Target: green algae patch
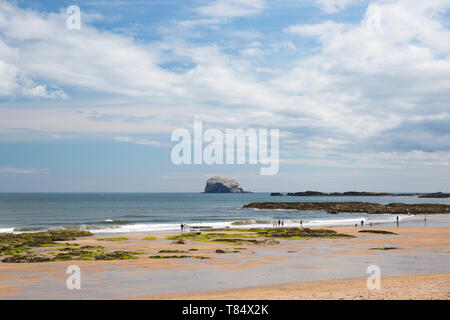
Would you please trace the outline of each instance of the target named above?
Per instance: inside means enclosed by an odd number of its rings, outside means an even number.
[[[398,235],[398,234],[393,232],[381,230],[361,230],[358,232],[363,233],[368,233],[381,234],[394,235]]]
[[[101,250],[105,248],[101,246],[93,246],[87,245],[85,246],[81,246],[80,249],[83,250]]]
[[[13,245],[9,246],[4,246],[0,247],[0,256],[5,255],[14,255],[20,253],[25,252],[31,249],[32,248],[28,247],[17,245]]]
[[[79,250],[72,250],[68,252],[60,253],[56,254],[53,259],[55,261],[59,261],[78,260],[93,260],[95,255],[95,253],[91,251]]]
[[[118,237],[114,238],[103,238],[95,239],[98,241],[125,241],[129,240],[128,238],[124,237]]]
[[[224,229],[227,231],[232,231],[235,233],[207,232],[209,233],[195,232],[166,237],[169,239],[176,240],[187,239],[206,242],[213,242],[227,244],[254,244],[258,245],[271,244],[278,244],[278,242],[272,238],[281,239],[297,239],[326,238],[330,239],[337,238],[355,238],[355,236],[338,233],[336,231],[329,229],[290,228],[253,228],[249,229]],[[253,238],[265,238],[261,240]]]
[[[226,250],[218,249],[214,252],[218,253],[222,253],[220,254],[227,253],[232,253],[237,251]]]
[[[0,255],[8,256],[0,261],[4,263],[32,263],[56,261],[83,260],[119,260],[136,259],[138,254],[142,254],[145,252],[138,252],[120,251],[108,252],[101,246],[80,246],[79,244],[63,243],[58,243],[54,241],[72,241],[79,237],[92,236],[91,232],[76,230],[51,230],[45,232],[14,234],[0,234]],[[42,254],[37,254],[30,249],[35,248],[40,248],[43,247],[63,247],[61,248],[54,248],[60,252],[49,252]],[[107,238],[116,240],[118,238]]]
[[[201,256],[197,256],[179,255],[173,255],[169,256],[159,255],[154,255],[149,257],[149,258],[154,259],[181,259],[186,258],[203,259],[210,259],[210,257]]]
[[[231,238],[227,238],[223,239],[219,238],[217,239],[213,239],[212,241],[216,243],[226,244],[235,245],[249,244],[260,245],[270,245],[279,244],[280,242],[276,240],[272,239],[264,239],[260,240],[254,239]]]
[[[137,255],[142,254],[144,253],[140,252],[119,251],[115,251],[113,252],[107,253],[95,256],[95,260],[123,260],[138,259]]]
[[[355,238],[355,236],[338,233],[334,230],[328,229],[321,229],[299,228],[279,228],[271,229],[267,228],[265,229],[253,229],[254,232],[256,232],[258,236],[269,238],[297,239],[308,238]]]
[[[144,238],[142,239],[144,240],[156,240],[157,238],[153,236],[148,236]]]
[[[60,246],[63,245],[55,242],[56,241],[69,241],[76,240],[77,237],[84,237],[93,235],[90,232],[77,230],[50,230],[45,232],[25,233],[20,234],[0,233],[0,256],[10,256],[29,251],[34,247],[51,247]],[[39,255],[28,254],[28,257],[22,258],[17,257],[13,259],[6,259],[6,262],[15,261],[26,263],[28,259],[31,262],[41,262],[46,259],[42,259]],[[5,259],[1,260],[5,262]]]
[[[188,253],[188,251],[180,250],[160,250],[159,253]]]
[[[58,243],[50,243],[48,244],[41,244],[35,246],[37,247],[57,247],[62,245]]]
[[[18,245],[34,247],[45,245],[59,245],[54,242],[57,241],[69,241],[76,240],[77,237],[81,237],[92,236],[93,234],[87,231],[75,230],[50,230],[45,232],[27,233],[18,234],[2,233],[0,235],[0,246],[5,245]]]
[[[139,254],[143,254],[143,252],[120,251],[116,251],[110,252],[103,250],[92,251],[80,250],[70,250],[64,253],[60,253],[55,256],[53,260],[56,261],[79,260],[122,260],[137,259]]]
[[[2,260],[2,262],[7,263],[32,263],[47,262],[52,260],[52,258],[41,255],[35,255],[31,254],[29,255],[14,255],[10,257],[8,257]]]
[[[253,240],[241,239],[244,238],[254,238],[258,236],[254,233],[250,234],[246,233],[236,234],[220,233],[214,232],[210,233],[192,232],[173,236],[168,236],[167,239],[175,240],[174,243],[185,243],[184,240],[188,239],[190,240],[206,242],[218,242],[226,244],[241,244],[246,242],[251,243],[257,243],[257,240]],[[236,240],[236,237],[239,237],[239,240]]]
[[[370,250],[393,250],[398,249],[400,248],[394,247],[379,247],[377,248],[370,248]]]

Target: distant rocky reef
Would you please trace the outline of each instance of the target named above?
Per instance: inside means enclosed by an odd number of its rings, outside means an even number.
[[[392,203],[385,205],[376,203],[362,202],[255,202],[243,206],[243,208],[272,209],[299,210],[326,211],[330,213],[336,214],[340,212],[376,214],[382,214],[386,213],[391,214],[450,214],[450,205],[438,204],[414,204]]]
[[[306,191],[304,192],[287,193],[286,196],[416,196],[420,198],[446,198],[450,197],[450,194],[446,193],[439,192],[435,193],[398,193],[376,192],[361,192],[355,191],[326,193],[318,191]],[[276,192],[272,193],[271,192],[271,196],[284,196],[283,194]]]
[[[437,193],[423,194],[419,195],[419,198],[448,198],[450,197],[450,193],[446,193],[438,192]]]
[[[207,180],[206,186],[204,192],[207,193],[250,193],[250,191],[245,191],[239,184],[236,179],[220,176],[216,176]]]

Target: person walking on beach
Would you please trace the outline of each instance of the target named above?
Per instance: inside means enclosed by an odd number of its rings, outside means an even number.
[[[304,221],[300,220],[300,226],[302,229],[302,224],[303,222]]]
[[[361,219],[361,227],[363,227],[364,223],[363,219],[362,221]]]
[[[281,221],[282,227],[284,227],[284,221]]]
[[[399,227],[399,218],[397,215],[396,219],[397,227]]]
[[[180,226],[181,230],[181,233],[185,232],[184,231],[184,225],[182,222]]]

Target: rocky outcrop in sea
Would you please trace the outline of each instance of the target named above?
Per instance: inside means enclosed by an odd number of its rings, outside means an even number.
[[[243,206],[243,208],[274,209],[280,209],[297,210],[301,211],[305,210],[320,211],[326,211],[335,214],[341,212],[357,213],[380,214],[450,214],[450,205],[440,204],[431,204],[427,203],[423,204],[415,204],[393,203],[383,205],[383,204],[363,202],[255,202]]]
[[[216,177],[209,178],[207,181],[206,186],[204,192],[207,193],[247,193],[250,191],[244,191],[236,179],[220,176],[214,176]]]

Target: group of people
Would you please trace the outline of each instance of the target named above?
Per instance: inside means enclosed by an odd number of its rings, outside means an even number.
[[[399,216],[397,216],[396,219],[396,224],[398,228],[399,226]],[[364,225],[364,220],[360,220],[362,221],[360,223],[362,228]],[[427,219],[427,216],[425,215],[424,220],[426,226]],[[372,227],[372,222],[369,222],[370,227]],[[359,224],[355,224],[355,227],[359,226],[357,225]]]
[[[273,222],[273,227],[284,227],[284,221],[282,220],[278,220]]]
[[[276,220],[278,221],[273,221],[273,227],[284,227],[284,220]],[[182,233],[186,230],[187,226],[183,222],[180,226],[180,227]],[[399,227],[399,218],[397,215],[396,220],[397,227]],[[360,224],[362,228],[364,225],[364,220],[361,220]],[[303,220],[300,220],[300,226],[302,229],[303,225]],[[425,220],[425,224],[426,224],[427,218],[425,214],[424,222]],[[372,227],[372,222],[369,222],[370,227]],[[359,226],[357,225],[359,224],[355,224],[355,227]]]
[[[273,221],[273,225],[274,229],[276,227],[284,227],[284,220],[276,220],[278,221]],[[300,226],[302,229],[303,225],[303,220],[300,220]]]

